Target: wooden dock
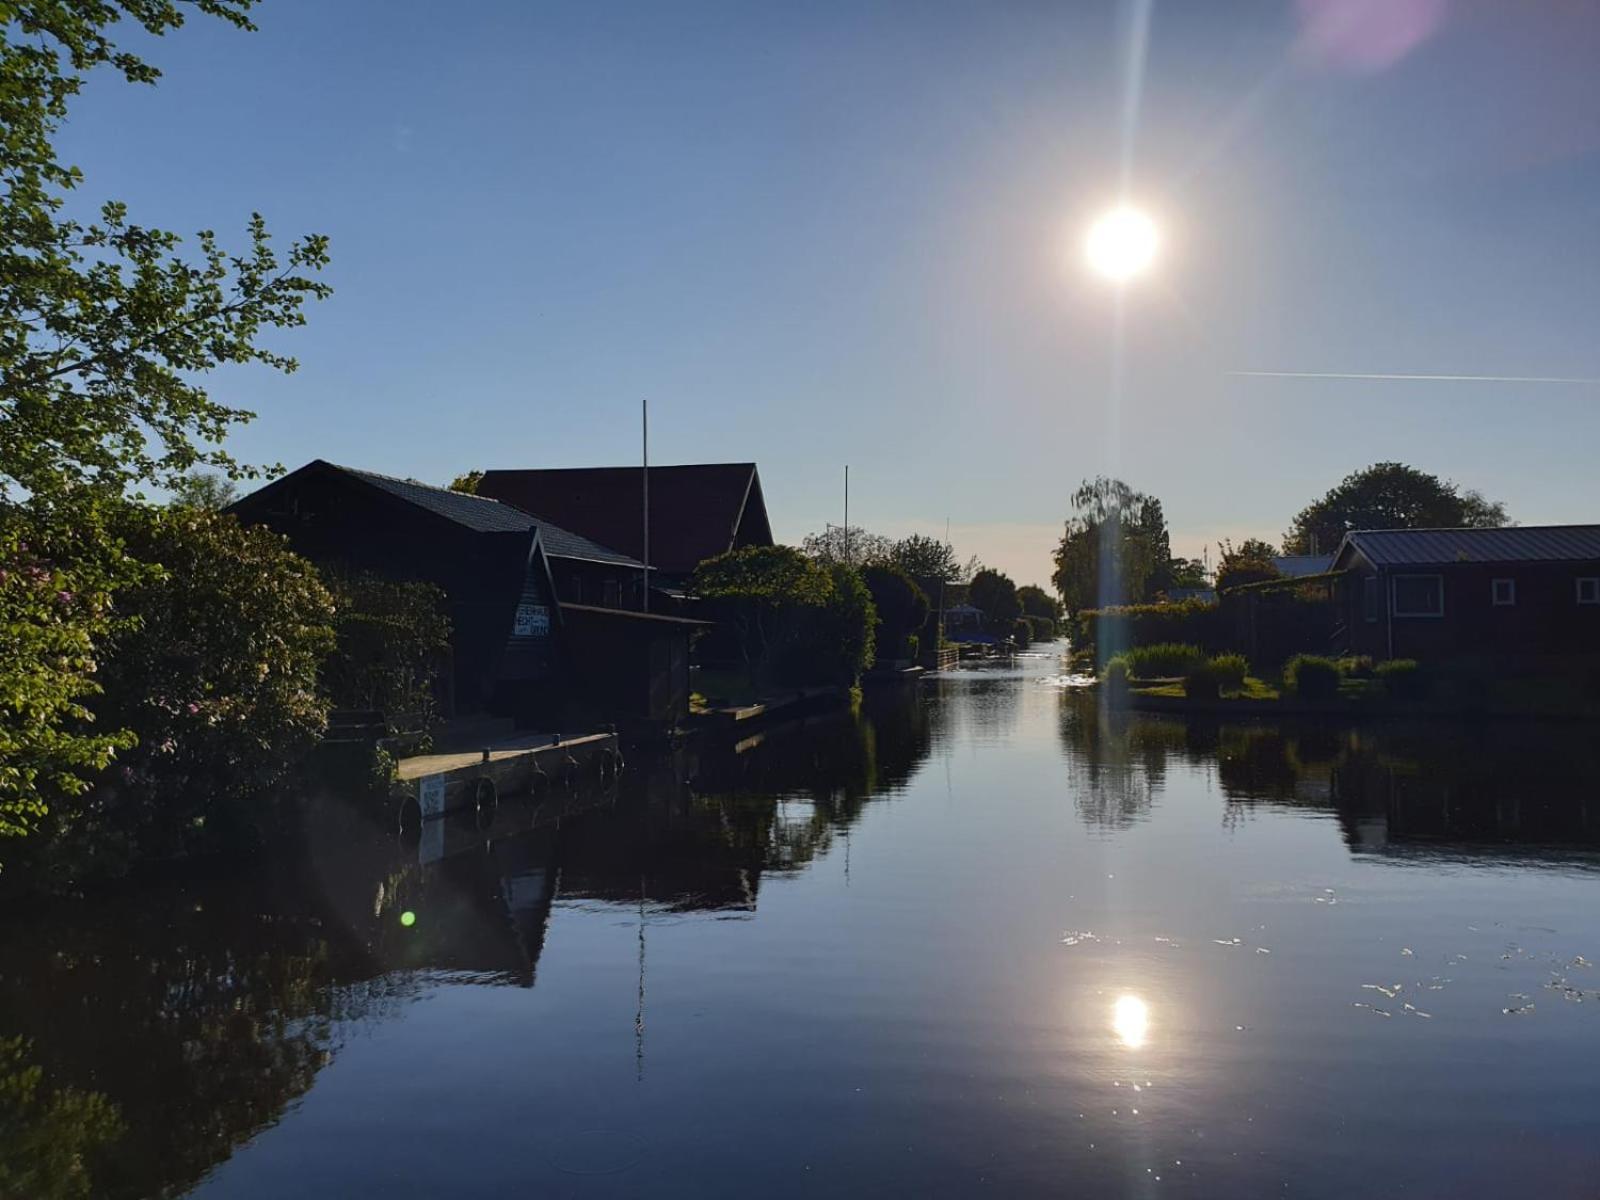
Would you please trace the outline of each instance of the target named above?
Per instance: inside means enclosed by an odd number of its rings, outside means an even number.
[[[505,797],[540,793],[553,786],[576,787],[584,782],[611,779],[622,764],[615,732],[556,738],[550,734],[528,734],[501,740],[478,750],[407,757],[399,761],[391,794],[402,812],[401,820],[415,803],[414,815],[426,820],[457,810],[492,806]]]

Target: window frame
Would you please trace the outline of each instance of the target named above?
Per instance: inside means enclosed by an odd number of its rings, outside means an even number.
[[[1588,576],[1586,577],[1577,577],[1575,585],[1575,597],[1577,605],[1586,606],[1593,606],[1600,605],[1600,576]],[[1590,585],[1591,595],[1587,600],[1584,596],[1585,584]]]
[[[1444,617],[1444,576],[1440,573],[1414,573],[1392,574],[1389,595],[1391,616],[1397,619],[1440,619]],[[1398,585],[1403,580],[1434,580],[1437,584],[1438,605],[1435,611],[1401,611],[1398,607]]]
[[[1491,579],[1491,605],[1498,607],[1513,607],[1517,605],[1516,590],[1516,581],[1514,577],[1496,577]],[[1508,595],[1503,600],[1500,595],[1500,585],[1505,585],[1508,589]]]

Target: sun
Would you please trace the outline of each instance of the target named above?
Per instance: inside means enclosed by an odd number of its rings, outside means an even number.
[[[1116,1000],[1112,1014],[1112,1028],[1119,1041],[1127,1048],[1137,1049],[1143,1046],[1148,1036],[1149,1024],[1149,1012],[1147,1004],[1136,996],[1124,994]]]
[[[1126,282],[1145,272],[1153,265],[1161,240],[1155,222],[1146,213],[1124,204],[1103,214],[1090,227],[1085,243],[1085,253],[1091,268],[1106,279],[1119,283]]]

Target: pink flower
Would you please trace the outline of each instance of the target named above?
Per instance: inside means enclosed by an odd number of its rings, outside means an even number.
[[[74,593],[67,590],[62,590],[57,592],[57,600],[60,604],[65,605],[71,604],[74,598]]]
[[[198,714],[200,710],[199,704],[194,702],[189,702],[186,707],[188,714],[192,716]]]

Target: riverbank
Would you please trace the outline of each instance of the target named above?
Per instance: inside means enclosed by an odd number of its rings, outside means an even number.
[[[1437,694],[1423,699],[1401,699],[1391,696],[1374,680],[1345,680],[1337,696],[1323,700],[1307,699],[1251,676],[1240,693],[1215,697],[1189,697],[1180,679],[1137,681],[1118,702],[1118,706],[1141,712],[1265,719],[1281,717],[1333,718],[1345,721],[1436,719],[1513,719],[1566,721],[1600,721],[1600,703],[1570,681],[1508,679],[1471,687],[1459,683],[1441,685]]]

